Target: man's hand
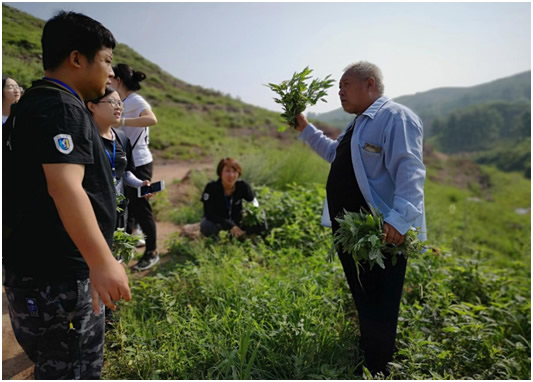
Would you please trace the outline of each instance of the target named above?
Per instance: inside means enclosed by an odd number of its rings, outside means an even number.
[[[231,228],[230,232],[234,237],[238,238],[245,234],[245,232],[236,225]]]
[[[399,245],[403,244],[406,235],[402,235],[391,225],[387,223],[384,223],[383,231],[384,235],[383,242],[385,242],[391,244]]]
[[[305,116],[304,115],[300,113],[301,114],[296,115],[297,125],[295,128],[296,130],[300,132],[304,130],[305,128],[309,123]]]
[[[117,309],[116,308],[115,302],[123,298],[126,302],[131,300],[131,293],[129,288],[127,275],[123,266],[116,261],[112,256],[101,264],[95,265],[90,269],[91,294],[94,313],[98,314],[100,310],[100,305],[99,300],[101,299],[106,306],[113,310]]]

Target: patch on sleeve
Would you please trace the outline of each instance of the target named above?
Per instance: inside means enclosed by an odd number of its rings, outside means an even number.
[[[203,196],[203,200],[206,201],[209,199],[209,195],[208,193],[204,193]]]
[[[68,154],[72,152],[74,147],[73,141],[71,136],[67,134],[57,134],[53,139],[56,147],[58,151],[64,154]]]

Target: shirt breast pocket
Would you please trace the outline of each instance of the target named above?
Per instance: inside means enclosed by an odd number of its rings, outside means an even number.
[[[369,142],[364,141],[360,141],[359,144],[362,159],[365,171],[368,178],[375,178],[379,174],[380,170],[383,166],[383,150],[381,146],[377,144]]]

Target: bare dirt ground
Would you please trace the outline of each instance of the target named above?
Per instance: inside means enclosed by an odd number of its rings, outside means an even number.
[[[8,379],[23,380],[33,379],[33,364],[26,356],[14,337],[8,312],[6,296],[2,287],[2,380]],[[180,187],[177,181],[181,180],[185,178],[191,169],[205,169],[212,168],[212,162],[200,162],[192,163],[155,161],[154,169],[153,180],[165,180],[165,185],[169,192],[169,199],[172,201],[180,197]],[[170,222],[161,221],[157,223],[157,240],[162,264],[168,260],[165,256],[167,252],[166,242],[170,235],[183,231],[183,227],[179,227]],[[133,277],[141,277],[151,271],[149,270],[138,273]],[[137,250],[142,253],[143,248]],[[130,265],[135,264],[134,260]]]

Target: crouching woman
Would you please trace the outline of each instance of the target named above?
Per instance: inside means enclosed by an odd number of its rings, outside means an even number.
[[[259,234],[266,230],[266,223],[250,227],[243,226],[243,200],[253,203],[257,205],[257,201],[249,184],[243,180],[239,179],[242,174],[242,168],[238,162],[232,158],[229,157],[221,159],[217,166],[217,171],[218,179],[207,184],[202,195],[202,200],[204,207],[204,216],[201,222],[201,233],[207,237],[217,237],[221,230],[228,230],[233,237],[240,238],[247,234]]]

